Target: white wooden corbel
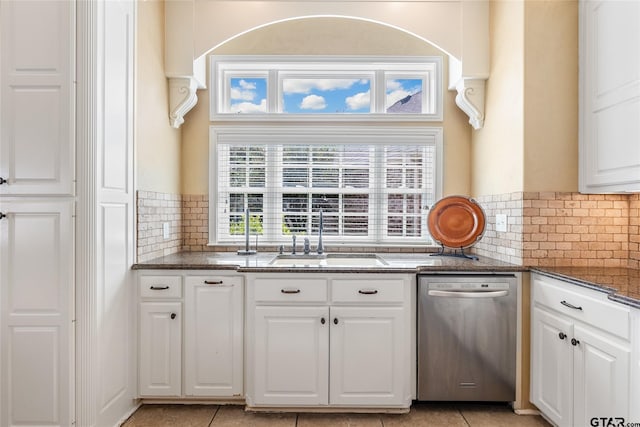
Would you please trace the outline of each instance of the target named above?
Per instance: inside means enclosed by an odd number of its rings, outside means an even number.
[[[484,124],[485,98],[485,79],[463,78],[457,82],[456,87],[457,94],[455,100],[458,107],[464,111],[469,117],[469,123],[477,130],[482,128]]]
[[[188,112],[196,105],[198,99],[196,93],[198,86],[197,79],[190,77],[175,77],[173,78],[169,78],[169,96],[170,112],[169,116],[170,120],[170,125],[175,128],[179,128],[182,123],[184,123],[184,115]]]

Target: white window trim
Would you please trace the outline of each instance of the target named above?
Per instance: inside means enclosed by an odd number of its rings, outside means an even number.
[[[210,55],[210,87],[213,92],[210,97],[210,121],[241,121],[262,122],[266,121],[309,122],[367,122],[384,120],[386,122],[443,122],[443,92],[442,57],[436,56],[413,57],[363,56],[306,56],[302,55],[290,56],[220,56]],[[281,101],[280,97],[282,77],[335,75],[336,71],[343,71],[345,76],[359,73],[372,77],[371,88],[373,112],[352,114],[293,114],[281,113]],[[410,114],[386,113],[384,104],[385,86],[385,77],[423,78],[423,87],[428,89],[434,96],[429,97],[431,104],[426,104],[427,100],[423,99],[423,106],[429,109],[432,113]],[[230,76],[266,77],[267,86],[268,113],[244,114],[225,113],[225,105],[229,104],[229,86],[226,82]]]
[[[218,181],[217,164],[218,158],[216,149],[219,137],[230,138],[239,138],[252,134],[259,135],[267,140],[276,135],[293,135],[298,134],[303,130],[305,134],[310,133],[317,135],[325,134],[329,139],[332,134],[348,135],[356,143],[369,143],[384,133],[392,131],[394,135],[400,135],[404,138],[410,138],[420,142],[427,138],[432,138],[435,142],[435,200],[442,198],[443,176],[443,129],[439,127],[408,127],[396,125],[382,126],[359,125],[334,127],[316,126],[285,125],[257,126],[247,125],[217,125],[210,127],[209,158],[209,211],[208,215],[209,225],[209,246],[220,245],[236,245],[236,242],[218,241],[216,222],[216,215],[218,211],[218,199],[217,195]],[[391,240],[382,242],[359,242],[357,238],[334,237],[326,236],[324,240],[328,243],[374,244],[383,244],[403,246],[432,245],[427,239],[399,239],[404,241],[400,242]],[[282,243],[266,241],[261,243],[272,244]]]

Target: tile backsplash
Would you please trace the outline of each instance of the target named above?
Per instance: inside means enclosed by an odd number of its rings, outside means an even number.
[[[629,267],[634,268],[640,268],[640,194],[634,194],[630,196],[629,205]]]
[[[516,192],[504,194],[477,197],[487,216],[487,224],[484,236],[472,249],[473,253],[520,265],[535,266],[603,266],[640,268],[640,195],[591,195],[569,192]],[[207,195],[180,195],[138,191],[138,242],[137,253],[139,262],[181,251],[236,251],[237,246],[208,246],[208,215],[209,203]],[[495,218],[498,213],[508,215],[507,232],[496,230]],[[433,249],[421,248],[375,248],[382,252],[425,252]],[[366,251],[372,248],[339,246],[328,248],[329,251]],[[162,225],[169,222],[169,239],[164,239]],[[260,250],[275,251],[277,247],[266,247],[261,245]]]
[[[183,204],[181,195],[142,191],[137,191],[137,259],[140,263],[161,256],[172,254],[180,251],[183,243]],[[167,239],[163,235],[163,227],[165,223],[169,223],[169,235]]]
[[[520,257],[522,264],[529,266],[609,266],[616,267],[637,266],[640,255],[638,251],[638,210],[640,202],[637,195],[596,195],[567,192],[519,192],[481,197],[477,200],[485,209],[488,224],[485,236],[474,248],[476,253],[516,263]],[[507,232],[495,232],[495,213],[506,213],[509,217]],[[511,215],[519,213],[515,206],[521,203],[522,209],[521,218],[511,219]]]

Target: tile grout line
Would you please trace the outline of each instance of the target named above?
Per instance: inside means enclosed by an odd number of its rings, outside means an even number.
[[[457,409],[460,414],[467,425],[467,426],[471,427],[471,425],[469,421],[467,420],[462,411],[463,410]]]
[[[218,411],[220,410],[220,405],[217,405],[212,417],[211,418],[210,422],[209,422],[208,426],[211,427],[216,416]]]

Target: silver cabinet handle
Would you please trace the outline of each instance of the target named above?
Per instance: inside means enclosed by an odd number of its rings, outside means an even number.
[[[204,284],[211,285],[222,285],[223,283],[223,281],[221,280],[216,281],[204,280]]]
[[[286,294],[297,294],[301,292],[300,289],[281,289],[281,293]]]
[[[560,302],[563,305],[569,308],[577,310],[583,310],[581,306],[575,306],[569,303],[564,300]]]
[[[378,290],[374,289],[362,289],[358,291],[359,294],[368,295],[373,295],[378,293]]]
[[[169,286],[153,286],[153,285],[149,288],[152,290],[165,290],[169,289]]]
[[[451,291],[429,290],[428,293],[429,296],[443,297],[456,298],[490,298],[508,296],[508,290],[492,291],[468,292],[458,291]]]

